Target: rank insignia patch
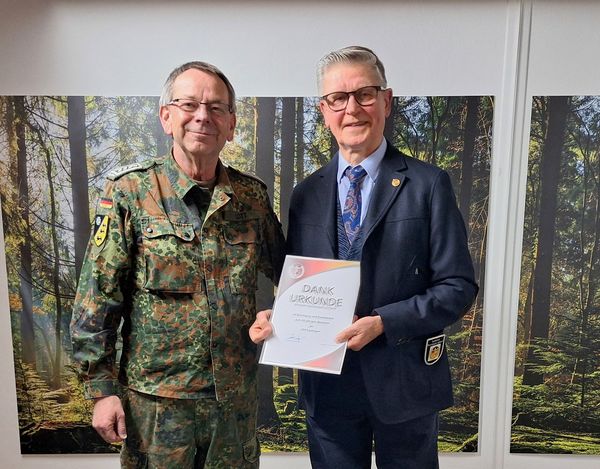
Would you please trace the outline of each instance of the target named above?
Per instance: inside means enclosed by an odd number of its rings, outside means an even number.
[[[108,225],[109,219],[108,215],[96,215],[94,223],[94,231],[93,238],[95,245],[99,247],[103,244],[106,239],[108,231]]]
[[[442,355],[444,349],[445,341],[446,336],[443,334],[438,336],[432,337],[427,339],[425,346],[424,360],[426,365],[432,365],[438,362]]]

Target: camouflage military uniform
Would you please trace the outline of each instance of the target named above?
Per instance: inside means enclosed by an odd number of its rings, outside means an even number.
[[[203,205],[199,186],[180,169],[171,156],[131,166],[110,177],[98,206],[92,235],[79,281],[71,328],[75,360],[80,367],[86,393],[89,398],[118,394],[115,344],[119,324],[122,318],[123,349],[118,372],[118,379],[127,389],[153,396],[191,400],[208,397],[219,403],[236,402],[241,397],[256,409],[256,368],[255,347],[248,337],[248,329],[256,316],[255,295],[258,269],[272,279],[277,279],[283,260],[283,237],[280,225],[272,210],[264,184],[258,180],[219,163],[218,178],[211,196]],[[126,397],[125,409],[130,405]]]

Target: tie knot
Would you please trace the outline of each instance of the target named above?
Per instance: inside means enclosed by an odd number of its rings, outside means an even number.
[[[351,184],[358,184],[365,177],[367,173],[365,169],[360,165],[358,165],[353,168],[349,166],[346,169],[345,173]]]

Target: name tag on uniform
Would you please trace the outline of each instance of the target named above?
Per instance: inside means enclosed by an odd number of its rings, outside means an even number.
[[[442,355],[444,348],[446,336],[445,333],[441,335],[429,338],[426,341],[425,347],[424,360],[426,365],[432,365],[438,362]]]

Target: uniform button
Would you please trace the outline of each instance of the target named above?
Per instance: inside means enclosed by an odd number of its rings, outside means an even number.
[[[150,227],[147,227],[146,230],[147,233],[152,233],[153,231],[154,230]]]

